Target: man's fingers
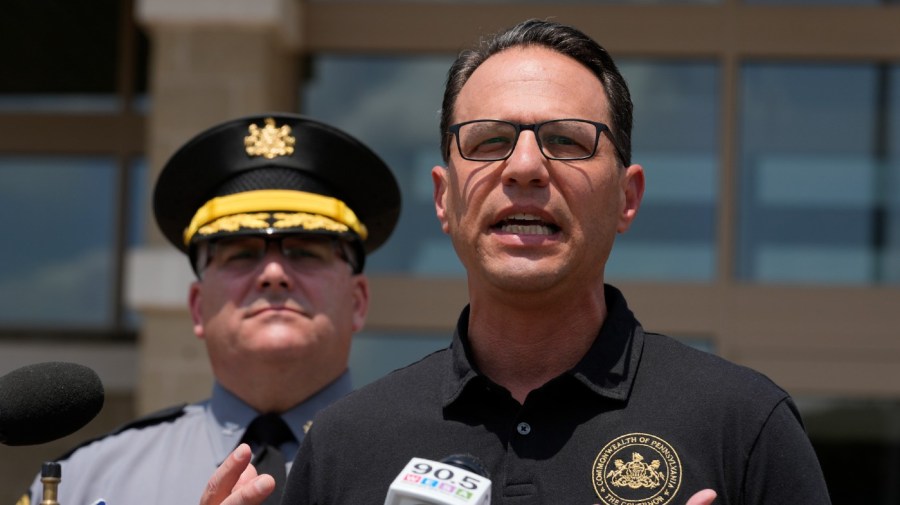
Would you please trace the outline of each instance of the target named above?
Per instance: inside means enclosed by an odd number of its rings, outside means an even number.
[[[686,504],[687,505],[711,505],[717,496],[717,493],[711,489],[706,489],[697,493],[690,498]]]
[[[257,477],[258,474],[254,465],[252,464],[247,464],[240,476],[236,484],[231,489],[238,489],[242,486],[245,485]],[[252,452],[250,456],[252,459]]]
[[[246,483],[256,476],[255,471],[250,463],[252,455],[249,446],[241,443],[216,470],[208,482],[201,499],[200,505],[221,505],[230,494],[241,479]],[[251,474],[245,476],[248,470]]]
[[[217,469],[208,482],[206,489],[201,498],[200,505],[258,505],[274,491],[275,483],[274,479],[268,475],[257,475],[256,469],[250,463],[252,456],[249,446],[245,444],[240,444]]]
[[[265,474],[256,476],[247,482],[239,485],[230,496],[223,501],[220,505],[259,505],[274,491],[275,485],[275,480],[270,475]]]

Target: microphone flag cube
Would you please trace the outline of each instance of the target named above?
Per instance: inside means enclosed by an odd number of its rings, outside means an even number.
[[[490,505],[491,481],[486,477],[451,464],[413,457],[391,484],[384,505]]]

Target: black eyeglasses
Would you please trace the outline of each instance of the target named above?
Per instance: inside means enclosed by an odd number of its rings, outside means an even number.
[[[620,159],[625,160],[615,140],[609,127],[602,123],[579,119],[558,119],[532,124],[521,124],[499,120],[482,119],[464,122],[448,127],[448,133],[454,134],[459,152],[463,159],[474,161],[498,161],[508,159],[514,150],[522,129],[534,132],[537,143],[543,155],[550,160],[582,160],[590,158],[595,155],[601,132],[606,131]]]

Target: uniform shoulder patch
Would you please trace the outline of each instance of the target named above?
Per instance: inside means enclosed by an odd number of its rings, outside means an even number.
[[[173,421],[184,415],[186,404],[172,406],[137,418],[122,425],[106,434],[86,440],[71,449],[67,452],[55,460],[59,461],[68,459],[74,452],[81,448],[114,435],[117,435],[129,430],[144,428]]]
[[[139,429],[155,425],[173,421],[185,414],[185,407],[189,404],[181,404],[160,410],[135,419],[121,426],[109,434],[118,434],[131,429]]]
[[[656,436],[643,433],[632,433],[617,437],[605,445],[594,461],[591,477],[596,494],[604,505],[667,505],[673,502],[680,488],[682,477],[682,471],[680,459],[674,448],[666,441]]]

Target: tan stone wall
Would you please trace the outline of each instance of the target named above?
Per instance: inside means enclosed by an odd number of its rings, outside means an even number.
[[[140,342],[139,360],[140,364],[139,379],[135,396],[136,410],[142,413],[151,412],[178,403],[190,403],[208,397],[212,383],[212,376],[203,342],[193,335],[190,318],[186,310],[149,310],[144,313],[144,321]]]

